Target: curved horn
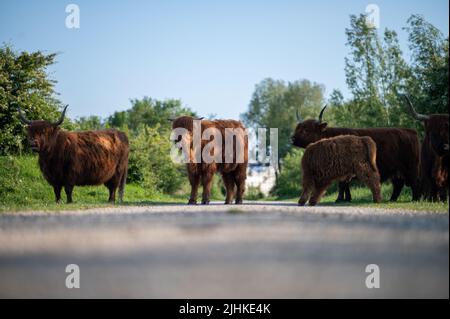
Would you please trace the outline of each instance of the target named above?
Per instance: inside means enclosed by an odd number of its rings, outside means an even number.
[[[197,117],[199,118],[194,118],[194,120],[201,120],[205,118],[203,117]]]
[[[407,95],[403,95],[406,100],[409,107],[411,113],[413,117],[417,120],[421,121],[428,120],[429,118],[429,116],[420,114],[416,112],[416,111],[412,103]]]
[[[302,120],[299,114],[298,107],[296,110],[296,119],[299,124],[300,122],[301,124]]]
[[[60,117],[59,120],[53,123],[52,124],[56,126],[58,126],[62,124],[64,120],[66,111],[68,107],[68,106],[67,104],[64,108]]]
[[[320,124],[322,121],[323,114],[326,108],[327,108],[327,103],[321,110],[320,115],[319,113],[319,117],[318,120]]]
[[[21,121],[23,123],[28,125],[31,124],[32,121],[31,121],[25,117],[25,116],[22,111],[20,107],[18,107],[19,117],[19,118]]]

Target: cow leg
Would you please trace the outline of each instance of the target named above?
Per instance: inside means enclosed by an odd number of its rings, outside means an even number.
[[[304,206],[309,199],[311,193],[315,187],[314,185],[316,184],[314,182],[310,177],[303,175],[302,187],[303,189],[299,199],[298,204],[300,206]]]
[[[235,186],[236,186],[235,183],[233,175],[229,173],[222,173],[222,177],[226,190],[226,195],[225,204],[231,204],[234,196]]]
[[[115,203],[115,196],[117,185],[111,183],[107,186],[109,191],[109,197],[108,202],[113,203]]]
[[[234,172],[234,179],[237,186],[237,191],[235,204],[242,204],[243,202],[243,195],[245,191],[245,187],[246,175],[247,166],[243,164],[239,164],[235,171]]]
[[[345,197],[346,185],[348,183],[344,182],[339,182],[338,185],[338,196],[335,202],[337,203],[342,202],[346,199],[345,198],[344,195]]]
[[[300,196],[298,203],[299,206],[304,206],[309,199],[310,195],[312,191],[312,187],[308,185],[309,186],[303,185],[303,190]]]
[[[390,201],[393,202],[397,201],[398,198],[403,188],[405,183],[404,179],[396,177],[392,178],[393,191],[391,196]]]
[[[205,171],[202,176],[202,184],[203,188],[202,199],[202,204],[206,205],[209,204],[210,200],[210,195],[213,178],[213,173],[208,171]]]
[[[439,197],[441,202],[447,202],[448,192],[447,188],[446,187],[442,187],[439,192]]]
[[[363,183],[371,190],[373,196],[373,200],[376,204],[381,202],[381,186],[379,173],[374,171],[371,168],[363,166],[360,169],[357,174],[357,178]]]
[[[114,204],[115,202],[115,197],[116,191],[118,187],[120,180],[121,175],[117,174],[116,175],[112,177],[109,181],[104,184],[108,189],[109,191],[109,197],[108,202]]]
[[[190,172],[189,176],[189,180],[191,187],[191,191],[190,198],[188,202],[189,205],[193,205],[197,204],[197,197],[198,189],[200,181],[200,175],[198,174],[191,174]]]
[[[309,200],[309,205],[311,206],[315,206],[318,202],[319,204],[320,200],[324,194],[331,183],[327,183],[327,184],[316,186]]]
[[[57,186],[53,186],[53,188],[56,200],[56,203],[60,203],[61,201],[61,194],[62,186],[60,185],[55,185]]]
[[[72,197],[72,193],[74,186],[75,185],[65,185],[64,188],[67,198],[67,203],[71,203],[73,202]]]
[[[350,182],[346,182],[345,185],[345,197],[344,201],[347,202],[351,202],[352,200],[350,189]]]

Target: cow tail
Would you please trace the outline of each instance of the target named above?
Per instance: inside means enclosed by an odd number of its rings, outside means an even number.
[[[119,186],[119,202],[122,203],[123,203],[123,198],[124,190],[127,178],[128,167],[128,163],[126,163],[124,168],[124,172],[120,181]]]
[[[369,162],[372,168],[375,172],[378,171],[377,165],[376,162],[376,155],[377,151],[375,142],[370,138],[367,138],[367,142],[366,144],[368,151]]]

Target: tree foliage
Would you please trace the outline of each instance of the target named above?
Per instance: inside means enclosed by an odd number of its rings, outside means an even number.
[[[20,153],[25,142],[25,136],[23,133],[23,124],[19,121],[17,109],[20,106],[29,119],[40,119],[55,120],[59,117],[60,102],[57,100],[54,88],[56,81],[50,78],[46,68],[55,62],[56,54],[45,54],[39,51],[30,53],[26,52],[15,52],[11,46],[5,44],[0,49],[0,155]]]
[[[298,110],[302,118],[318,117],[317,116],[323,103],[324,86],[305,80],[285,83],[284,81],[267,78],[256,85],[247,111],[242,115],[242,119],[247,127],[258,128],[278,128],[278,142],[279,158],[283,158],[287,153],[291,147],[291,142],[290,138],[297,122],[296,117],[296,111]]]

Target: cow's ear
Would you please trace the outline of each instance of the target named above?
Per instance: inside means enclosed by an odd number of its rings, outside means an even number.
[[[324,123],[320,123],[319,126],[321,132],[324,132],[326,130],[327,124],[325,121]]]

